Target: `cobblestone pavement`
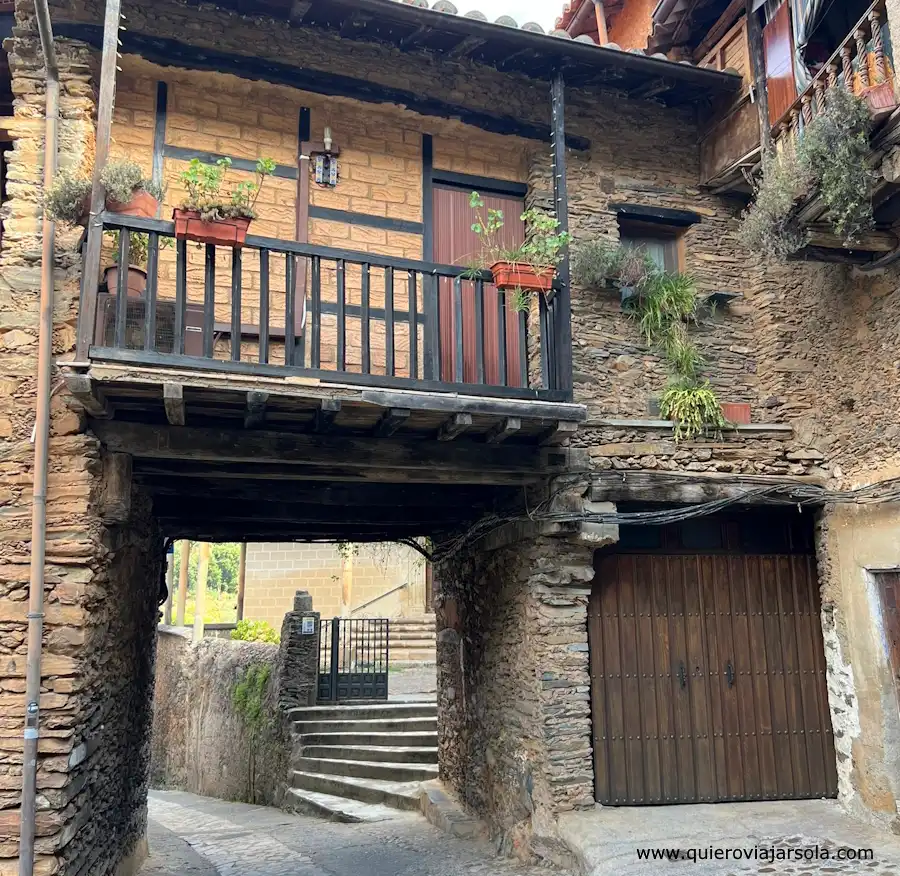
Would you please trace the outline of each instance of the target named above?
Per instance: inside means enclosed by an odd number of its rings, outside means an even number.
[[[493,855],[489,846],[449,837],[414,813],[398,813],[397,819],[371,824],[352,825],[331,823],[316,818],[285,813],[274,809],[225,802],[179,792],[152,791],[149,801],[151,857],[139,876],[291,876],[547,876],[547,870],[525,867]]]

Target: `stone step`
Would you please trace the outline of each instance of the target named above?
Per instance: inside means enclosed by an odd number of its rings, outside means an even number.
[[[348,823],[369,823],[395,819],[400,816],[396,809],[380,804],[370,804],[348,798],[296,788],[289,788],[283,804],[286,809],[306,814],[319,816],[335,822]]]
[[[396,632],[392,631],[389,638],[391,649],[397,643],[403,643],[407,642],[414,643],[433,643],[437,640],[435,631],[420,630],[405,630]]]
[[[296,759],[294,766],[298,771],[334,776],[351,777],[363,779],[380,779],[396,782],[409,782],[424,781],[437,778],[438,770],[437,764],[408,764],[397,762],[373,762],[358,760],[348,760],[311,757],[305,755]]]
[[[366,747],[370,746],[387,747],[394,745],[437,748],[437,731],[433,731],[411,732],[314,732],[304,733],[301,738],[302,745],[307,746],[319,745],[328,746],[339,746]]]
[[[437,702],[423,702],[392,702],[364,705],[325,705],[293,708],[288,711],[288,718],[293,721],[354,720],[378,720],[404,718],[431,718],[437,715]]]
[[[293,787],[305,790],[332,795],[374,804],[381,804],[408,811],[415,811],[419,809],[419,792],[420,782],[393,782],[385,780],[334,776],[297,770],[293,774]]]
[[[302,744],[302,753],[303,757],[378,762],[438,765],[438,747],[427,746],[363,745],[356,746],[319,744],[310,745]]]
[[[296,733],[303,735],[325,733],[358,733],[429,732],[437,730],[437,717],[414,718],[339,720],[326,719],[322,720],[303,720],[294,722],[293,728]]]

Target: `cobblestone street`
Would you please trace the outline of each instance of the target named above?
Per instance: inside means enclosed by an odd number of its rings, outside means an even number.
[[[219,801],[179,792],[151,792],[149,804],[151,856],[140,876],[489,876],[537,876],[548,871],[521,866],[494,856],[489,846],[449,837],[425,821],[419,814],[398,812],[398,818],[373,824],[337,824],[311,817],[288,814],[275,809]]]

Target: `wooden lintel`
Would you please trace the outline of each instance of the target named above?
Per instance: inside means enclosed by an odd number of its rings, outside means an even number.
[[[244,421],[245,429],[257,428],[263,425],[266,415],[266,410],[269,394],[261,391],[251,391],[247,393],[247,409]]]
[[[578,427],[578,423],[569,421],[560,421],[542,435],[539,443],[542,446],[553,446],[561,444],[573,436]]]
[[[391,436],[408,420],[411,415],[411,410],[403,408],[391,408],[385,411],[375,428],[374,433],[376,437],[383,438]]]
[[[64,379],[67,390],[84,410],[87,415],[96,419],[110,419],[113,415],[112,409],[107,400],[97,388],[96,384],[88,375],[80,374],[67,374]]]
[[[485,39],[475,36],[469,36],[464,38],[451,49],[446,54],[448,58],[457,59],[464,58],[470,54],[485,43]]]
[[[183,385],[176,383],[165,383],[163,387],[163,398],[166,416],[169,423],[174,426],[184,426],[186,421],[185,403],[183,396]]]
[[[132,487],[132,458],[129,454],[120,452],[108,452],[103,455],[102,485],[100,503],[100,517],[105,523],[114,524],[124,523],[130,518]]]
[[[314,423],[314,431],[319,434],[324,434],[328,432],[334,424],[335,420],[341,409],[343,403],[338,399],[322,399],[316,411]]]
[[[437,438],[438,441],[451,441],[469,429],[472,424],[472,415],[468,413],[456,413],[443,423],[438,431]]]
[[[521,419],[514,417],[507,417],[495,425],[486,435],[486,442],[490,444],[497,444],[502,442],[521,429]]]

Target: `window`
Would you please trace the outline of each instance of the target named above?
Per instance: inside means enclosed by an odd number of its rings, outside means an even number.
[[[672,272],[681,270],[681,244],[678,231],[672,227],[652,222],[621,218],[619,220],[620,242],[626,247],[643,249],[661,269]]]

